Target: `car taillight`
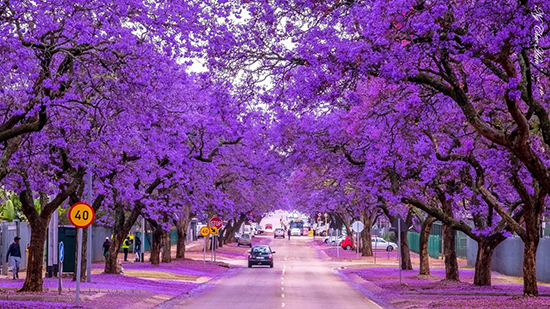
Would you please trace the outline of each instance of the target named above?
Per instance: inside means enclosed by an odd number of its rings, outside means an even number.
[[[268,259],[272,259],[272,255],[270,254],[268,257]]]
[[[248,259],[252,259],[252,255],[248,255]]]

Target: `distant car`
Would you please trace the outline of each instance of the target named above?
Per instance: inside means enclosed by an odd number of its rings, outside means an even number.
[[[271,224],[266,224],[265,227],[266,230],[272,230],[273,229],[273,225]]]
[[[274,266],[273,261],[273,255],[276,251],[272,251],[270,247],[266,245],[259,246],[255,246],[249,250],[248,261],[248,268],[250,268],[254,265],[269,265],[271,269]]]
[[[342,241],[341,241],[340,245],[343,249],[347,250],[351,250],[353,248],[353,244],[355,243],[354,239],[353,241],[350,236],[348,236]]]
[[[383,249],[387,251],[392,251],[398,247],[398,246],[396,243],[390,242],[378,237],[372,237],[371,240],[372,249]]]
[[[292,228],[291,231],[291,235],[294,236],[298,236],[302,235],[302,230],[299,228]]]
[[[285,238],[285,231],[281,228],[276,228],[274,234],[274,238],[280,237]]]
[[[247,246],[252,247],[251,238],[252,237],[248,234],[242,234],[240,238],[239,237],[238,242],[237,240],[238,246],[244,245]]]

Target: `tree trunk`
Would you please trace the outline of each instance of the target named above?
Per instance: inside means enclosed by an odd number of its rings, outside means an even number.
[[[162,240],[163,244],[162,245],[162,262],[165,263],[170,263],[171,261],[171,244],[170,231],[163,230],[162,233],[163,233]]]
[[[115,207],[115,223],[113,229],[113,238],[111,241],[111,246],[109,247],[108,256],[106,257],[104,273],[109,274],[118,274],[117,269],[118,253],[121,247],[123,242],[127,236],[131,229],[131,228],[137,219],[137,215],[130,215],[128,219],[126,219],[124,210],[122,204],[117,204]]]
[[[226,232],[226,228],[222,228],[224,229],[220,229],[218,239],[218,246],[219,248],[223,247],[223,244]]]
[[[87,274],[86,270],[87,254],[87,235],[88,231],[87,229],[83,229],[82,234],[82,248],[81,257],[82,261],[81,266],[81,272],[80,281],[85,283]],[[75,281],[78,279],[76,278],[77,274],[76,270],[78,263],[78,250],[75,250],[75,271],[73,274],[73,281]],[[78,245],[78,240],[77,238],[76,244],[76,248],[78,248],[79,244]]]
[[[451,228],[446,225],[443,225],[444,250],[445,262],[446,280],[450,280],[457,281],[459,280],[459,270],[457,260],[456,250],[455,245],[455,231]]]
[[[186,243],[187,229],[185,229],[185,231],[179,227],[177,227],[177,238],[176,255],[176,259],[185,259],[185,257],[186,247],[185,249]]]
[[[536,272],[536,254],[539,240],[538,233],[536,233],[537,235],[530,239],[524,242],[524,249],[523,268],[524,290],[524,296],[538,296],[538,290]]]
[[[373,256],[373,251],[372,247],[371,236],[372,222],[370,216],[370,212],[367,211],[369,210],[364,210],[361,214],[361,221],[364,225],[364,229],[362,230],[360,234],[362,246],[361,249],[361,255],[364,256]]]
[[[455,242],[455,230],[443,223],[443,249],[445,260],[446,280],[459,281],[459,270],[457,260]],[[440,194],[439,198],[442,205],[443,212],[450,217],[454,218],[451,201],[447,199],[444,194]]]
[[[492,258],[493,254],[496,247],[492,242],[480,241],[478,244],[478,250],[476,258],[474,278],[474,285],[485,286],[491,286],[491,280]]]
[[[433,216],[429,216],[422,222],[420,234],[419,246],[420,266],[419,275],[430,275],[429,261],[428,246],[428,242],[432,225],[436,220]]]
[[[26,278],[23,287],[19,290],[22,292],[42,292],[43,278],[43,270],[44,248],[47,232],[47,227],[50,219],[45,220],[37,216],[34,220],[28,220],[31,227],[31,235],[28,259]]]
[[[233,220],[229,220],[224,230],[225,230],[224,232],[223,243],[226,244],[228,243],[228,240],[233,233],[234,236],[234,224],[235,220],[231,219]]]
[[[153,232],[152,239],[151,254],[150,261],[151,259],[151,264],[155,266],[159,266],[160,262],[160,257],[161,245],[163,233],[162,229],[159,227],[160,228],[156,228]]]
[[[401,266],[402,270],[412,270],[412,264],[410,256],[410,251],[407,238],[408,231],[403,231],[405,232],[401,232],[401,241],[399,245],[400,247],[400,252],[402,261],[402,265]]]

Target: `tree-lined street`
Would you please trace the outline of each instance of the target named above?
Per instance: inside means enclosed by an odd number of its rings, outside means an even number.
[[[316,252],[308,245],[312,238],[306,237],[295,237],[290,239],[275,239],[271,241],[270,246],[275,251],[274,258],[274,269],[266,266],[255,266],[251,268],[246,268],[246,261],[240,261],[238,265],[244,267],[229,277],[220,279],[213,283],[205,291],[191,297],[166,303],[160,308],[224,308],[233,309],[242,308],[243,303],[264,308],[348,308],[356,307],[376,309],[380,307],[371,301],[361,292],[352,287],[349,283],[343,280],[333,269],[342,263],[327,263],[319,258]]]
[[[163,276],[179,278],[166,294],[146,285],[141,295],[175,303],[180,294],[196,290],[208,281],[219,282],[202,295],[181,301],[197,307],[204,297],[216,304],[250,306],[249,300],[229,296],[231,289],[273,306],[346,307],[351,300],[371,306],[358,291],[336,276],[332,262],[344,262],[320,243],[306,241],[309,236],[342,235],[330,243],[360,254],[354,259],[371,262],[380,243],[398,258],[400,269],[410,276],[393,287],[394,273],[359,264],[354,283],[365,296],[385,288],[390,303],[404,308],[408,293],[433,287],[435,279],[453,296],[458,288],[480,291],[503,288],[499,275],[520,277],[504,294],[522,296],[523,305],[537,307],[550,277],[550,116],[550,1],[540,0],[428,0],[178,0],[57,0],[39,1],[7,0],[0,2],[0,226],[1,274],[11,281],[0,283],[0,297],[49,297],[53,277],[63,284],[59,269],[75,281],[75,291],[59,289],[58,296],[80,306],[80,286],[108,286],[110,292],[82,291],[82,302],[88,306],[102,306],[101,297],[114,301],[128,297],[111,292],[117,279],[140,290],[157,268],[166,270]],[[259,234],[265,243],[271,235],[290,239],[271,239],[276,250],[275,269],[239,269],[248,256],[241,246],[250,246]],[[198,245],[207,250],[217,250],[224,261],[199,271]],[[517,306],[516,301],[483,294],[503,306]],[[444,306],[444,299],[417,306]],[[142,277],[124,275],[125,266]],[[264,258],[259,248],[250,259]],[[270,297],[261,299],[260,290],[268,290]],[[330,257],[319,259],[319,251]]]

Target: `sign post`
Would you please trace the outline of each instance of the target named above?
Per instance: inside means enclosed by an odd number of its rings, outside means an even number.
[[[401,252],[402,254],[401,246],[398,247],[400,247],[399,254],[399,280],[400,286],[402,283],[402,261]],[[401,243],[401,220],[398,220],[398,241],[400,245]]]
[[[212,252],[211,261],[216,261],[216,254],[215,249],[216,245],[216,241],[219,229],[221,229],[223,222],[219,217],[213,217],[209,220],[208,224],[210,228],[210,233],[212,236]]]
[[[58,292],[60,296],[62,292],[62,277],[63,271],[64,251],[64,244],[65,243],[61,242],[59,244],[59,253],[58,258],[59,256],[59,261],[58,266],[59,264],[58,277],[59,279],[58,284],[59,282],[58,288]]]
[[[375,235],[375,242],[374,257],[374,264],[376,264],[376,255],[378,239],[377,235],[375,233],[374,237]],[[372,240],[371,243],[372,245]]]
[[[339,258],[339,248],[340,246],[338,242],[339,236],[339,232],[340,231],[336,230],[336,239],[335,241],[337,253],[337,258]]]
[[[208,237],[210,233],[210,229],[208,227],[204,226],[200,229],[200,233],[202,237],[203,236],[205,240],[204,248],[203,259],[203,267],[205,267],[206,248],[207,244],[207,237]]]
[[[361,233],[364,228],[364,224],[360,221],[356,221],[352,223],[352,229],[355,233],[356,231],[356,241],[357,255],[359,258],[359,233]]]
[[[81,202],[77,202],[71,206],[68,214],[70,222],[77,228],[78,232],[77,240],[78,244],[77,257],[77,271],[76,290],[76,294],[75,298],[76,306],[79,306],[80,287],[80,283],[82,259],[82,229],[87,227],[91,225],[95,217],[95,213],[93,209],[89,204]]]
[[[399,250],[398,254],[399,266],[399,282],[401,285],[402,281],[402,255],[401,236],[401,232],[403,232],[407,231],[407,227],[402,217],[398,214],[395,218],[392,223],[392,228],[389,230],[393,230],[397,229],[398,239],[398,246]]]
[[[214,262],[215,260],[215,245],[216,237],[218,234],[218,229],[216,226],[212,226],[209,228],[209,232],[210,234],[212,239],[211,248],[212,249],[211,254],[211,262]]]

